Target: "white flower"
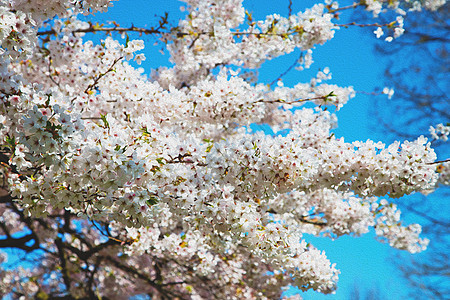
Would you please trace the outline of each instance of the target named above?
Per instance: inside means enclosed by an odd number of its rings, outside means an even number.
[[[395,92],[393,88],[385,87],[384,86],[382,93],[386,95],[388,95],[388,99],[391,99],[394,94],[394,92]]]
[[[384,36],[384,33],[381,27],[379,27],[374,31],[374,35],[375,34],[377,38],[380,38],[383,34]]]

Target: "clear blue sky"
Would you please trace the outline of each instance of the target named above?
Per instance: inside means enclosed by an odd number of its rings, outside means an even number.
[[[359,286],[363,295],[369,290],[375,288],[381,292],[382,298],[393,300],[406,298],[408,287],[392,263],[393,255],[397,250],[391,249],[388,245],[377,242],[373,232],[360,238],[342,237],[335,241],[312,237],[307,239],[318,248],[324,250],[331,261],[336,263],[341,272],[336,294],[324,296],[315,292],[302,293],[303,299],[349,299],[352,290],[355,285]],[[299,82],[308,82],[319,70],[329,66],[334,78],[328,82],[344,86],[354,86],[356,91],[372,92],[376,87],[383,87],[383,63],[372,51],[376,39],[372,31],[353,27],[337,31],[334,39],[322,46],[318,46],[313,53],[314,63],[309,70],[300,72],[294,70],[284,77],[285,86],[292,86]],[[128,26],[132,23],[136,26],[154,26],[158,23],[155,17],[169,11],[169,20],[176,22],[182,14],[179,9],[181,2],[173,0],[122,0],[115,3],[108,13],[97,14],[95,18],[105,21],[114,20],[123,26]],[[335,131],[336,136],[343,136],[347,142],[370,139],[383,141],[384,136],[377,132],[369,130],[374,124],[371,114],[372,97],[360,93],[352,100],[338,112],[338,127]],[[253,13],[254,19],[263,19],[267,14],[276,13],[287,16],[289,0],[245,0],[244,7]],[[261,81],[270,82],[289,67],[298,56],[298,52],[265,63],[259,72]],[[152,46],[155,40],[147,36],[142,37],[147,46],[146,50],[147,61],[142,65],[148,73],[153,68],[163,65],[168,65],[168,54],[163,55],[159,53],[161,46]],[[294,13],[318,2],[309,0],[294,1],[293,6]],[[342,1],[341,6],[352,4],[348,1]],[[340,22],[347,23],[345,16]]]

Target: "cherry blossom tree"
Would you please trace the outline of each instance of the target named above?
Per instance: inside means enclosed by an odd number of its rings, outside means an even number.
[[[25,260],[35,261],[30,267],[8,265],[8,255],[2,254],[0,294],[15,298],[116,299],[146,295],[152,299],[277,299],[288,286],[330,294],[335,290],[339,272],[326,255],[303,238],[306,233],[333,239],[343,235],[361,235],[373,228],[380,240],[396,248],[415,253],[425,249],[429,241],[420,237],[421,228],[419,224],[404,225],[400,219],[400,210],[388,199],[435,188],[438,182],[449,183],[444,172],[436,172],[436,155],[425,137],[386,145],[372,141],[349,143],[333,135],[332,130],[337,124],[336,111],[355,95],[353,88],[323,83],[332,77],[327,68],[308,82],[285,88],[280,80],[277,88],[245,77],[246,71],[258,69],[263,62],[299,49],[305,54],[298,63],[305,69],[311,64],[314,47],[332,39],[336,30],[350,26],[371,26],[387,35],[389,42],[403,33],[403,15],[411,10],[439,8],[444,1],[363,1],[340,7],[337,2],[320,3],[302,12],[268,16],[263,20],[256,20],[243,6],[241,0],[185,0],[186,17],[174,27],[168,26],[167,15],[161,18],[157,26],[148,28],[122,27],[115,23],[104,26],[85,21],[79,16],[106,10],[112,4],[108,0],[74,1],[0,1],[0,137],[1,143],[0,248],[22,249]],[[145,59],[143,41],[131,38],[133,33],[150,34],[158,37],[171,54],[172,68],[160,67],[149,76],[134,66]],[[340,24],[338,16],[357,7],[363,7],[376,17],[386,11],[395,11],[398,15],[390,23]],[[124,40],[107,36],[98,44],[88,37],[93,32],[122,33]],[[268,124],[275,134],[251,131],[250,124]]]

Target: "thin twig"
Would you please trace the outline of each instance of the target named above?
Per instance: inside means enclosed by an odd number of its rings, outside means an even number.
[[[392,21],[394,22],[383,24],[376,23],[366,24],[361,24],[354,22],[343,24],[334,24],[335,26],[344,27],[354,26],[361,27],[392,27],[396,22],[397,21]]]
[[[354,3],[351,5],[345,6],[334,9],[332,9],[330,5],[328,7],[327,5],[328,13],[336,13],[336,12],[345,10],[355,8],[363,4],[359,3]]]
[[[323,99],[324,99],[330,96],[328,95],[324,95],[326,96],[321,96],[309,98],[300,99],[291,101],[286,101],[282,99],[270,100],[268,100],[260,99],[252,103],[257,103],[261,102],[266,103],[273,103],[290,104],[294,104],[309,101]]]
[[[291,65],[282,73],[268,85],[271,86],[273,85],[279,80],[287,74],[295,67],[297,66],[299,61],[303,56],[303,52],[301,52],[299,58],[295,60],[293,64]]]
[[[292,3],[293,5],[292,0],[289,0],[288,9],[288,16],[290,17],[292,14]]]
[[[426,163],[429,165],[442,163],[449,162],[450,160],[450,159],[446,159],[446,160],[437,161],[430,163]]]
[[[98,84],[99,80],[107,74],[112,71],[116,63],[122,59],[124,57],[119,57],[118,59],[117,57],[109,68],[108,70],[103,73],[99,74],[92,84],[91,84],[85,89],[84,93],[89,94],[89,90],[90,91]]]

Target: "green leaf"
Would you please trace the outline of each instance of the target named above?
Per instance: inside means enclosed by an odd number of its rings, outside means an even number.
[[[151,137],[151,133],[149,132],[148,131],[147,127],[142,127],[141,129],[143,136],[147,136]]]
[[[128,44],[130,40],[129,36],[126,32],[126,40],[125,47],[128,47]]]
[[[16,141],[15,143],[15,139],[14,135],[13,137],[11,137],[8,135],[7,134],[6,138],[5,138],[7,143],[11,148],[13,150],[15,149]]]
[[[35,295],[35,299],[44,300],[45,300],[49,299],[49,295],[43,291],[42,290],[40,291]]]
[[[102,120],[104,124],[104,128],[109,128],[109,124],[106,118],[106,115],[101,114],[101,120]]]
[[[181,183],[186,181],[186,179],[180,176],[177,176],[176,180],[172,183],[176,186],[177,186],[181,184]]]
[[[160,167],[158,166],[151,166],[153,167],[149,170],[154,174],[159,171],[160,171]]]
[[[151,196],[150,199],[149,198],[146,202],[149,207],[154,205],[158,203],[159,202],[157,197],[153,196]]]

